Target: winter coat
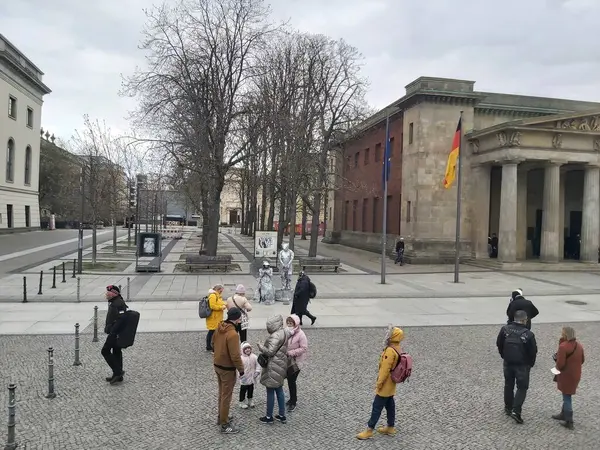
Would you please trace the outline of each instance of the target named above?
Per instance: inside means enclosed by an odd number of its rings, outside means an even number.
[[[400,328],[394,327],[389,340],[389,346],[386,347],[380,356],[378,374],[376,385],[376,395],[383,397],[390,397],[396,395],[396,384],[391,377],[391,372],[396,366],[399,361],[399,353],[401,352],[400,343],[404,337],[404,333]]]
[[[270,334],[263,345],[259,344],[257,345],[260,354],[264,354],[268,359],[267,367],[262,368],[260,380],[261,384],[268,388],[278,388],[283,386],[286,377],[288,364],[287,349],[287,334],[283,328],[284,322],[282,315],[270,317],[267,321],[267,330]]]
[[[561,372],[557,377],[557,387],[561,393],[568,395],[572,395],[576,394],[576,390],[580,381],[582,372],[582,366],[585,360],[583,346],[575,340],[569,341],[560,341],[557,354],[556,369]]]
[[[107,334],[111,334],[112,329],[119,318],[120,314],[128,309],[128,307],[122,297],[119,295],[109,300],[109,304],[106,319],[104,331]]]
[[[227,310],[232,309],[230,308],[236,307],[243,311],[248,312],[252,310],[252,305],[244,295],[234,294],[233,296],[228,298],[226,302],[227,304]]]
[[[233,323],[225,321],[220,323],[212,338],[212,343],[214,351],[214,366],[220,369],[234,371],[236,370],[240,373],[244,373],[244,365],[241,356],[241,351],[240,347],[239,336]]]
[[[527,316],[527,323],[526,325],[528,329],[531,329],[531,320],[536,317],[539,313],[538,309],[535,306],[531,301],[526,299],[522,296],[517,296],[514,300],[509,303],[506,314],[507,314],[508,320],[509,323],[514,321],[514,315],[518,310],[522,310],[526,312]]]
[[[308,304],[310,300],[310,277],[304,275],[298,279],[295,288],[293,302],[293,308],[295,313],[299,315],[305,313],[308,307]]]
[[[298,316],[293,313],[290,317],[294,322],[296,326],[288,338],[287,345],[287,354],[289,358],[295,360],[296,363],[299,369],[302,369],[307,358],[308,346],[308,340],[303,330],[299,326],[300,320]]]
[[[209,306],[212,312],[206,319],[206,326],[208,330],[216,330],[219,324],[219,323],[223,321],[223,309],[227,306],[226,302],[222,299],[221,295],[212,289],[210,289],[208,294],[208,300]]]
[[[243,385],[253,385],[255,381],[260,374],[261,368],[257,361],[257,356],[253,353],[247,356],[244,352],[245,348],[249,348],[252,349],[251,345],[246,342],[241,345],[241,356],[244,366],[244,375],[240,377],[240,383]]]

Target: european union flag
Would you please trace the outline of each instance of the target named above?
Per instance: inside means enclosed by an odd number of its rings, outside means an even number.
[[[382,181],[384,188],[389,180],[390,175],[391,159],[390,131],[389,122],[389,115],[386,120],[386,137],[384,155],[383,161],[382,176]]]

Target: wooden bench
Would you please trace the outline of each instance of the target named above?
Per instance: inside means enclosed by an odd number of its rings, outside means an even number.
[[[185,263],[191,272],[195,269],[202,269],[209,270],[211,269],[224,270],[226,273],[232,265],[232,261],[233,259],[231,255],[219,255],[215,256],[201,255],[190,255],[186,256]]]
[[[317,268],[320,270],[334,269],[332,270],[337,273],[340,266],[340,258],[330,258],[308,257],[301,257],[297,260],[299,261],[299,265],[304,272],[308,268]]]

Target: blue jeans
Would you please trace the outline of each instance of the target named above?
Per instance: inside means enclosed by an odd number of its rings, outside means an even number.
[[[284,417],[286,413],[285,412],[285,396],[283,386],[276,388],[267,388],[267,411],[266,416],[270,418],[273,417],[273,413],[275,400],[275,394],[277,397],[279,411],[279,415]]]
[[[395,401],[393,396],[389,397],[383,397],[376,395],[373,402],[372,409],[371,417],[368,423],[368,428],[374,429],[381,415],[383,408],[386,408],[387,422],[388,427],[394,427],[395,423]]]
[[[572,396],[568,394],[562,394],[563,400],[563,410],[566,412],[571,412],[573,411],[572,404]]]

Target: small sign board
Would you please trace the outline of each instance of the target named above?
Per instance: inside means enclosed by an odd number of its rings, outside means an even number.
[[[139,233],[138,246],[138,255],[141,257],[159,257],[161,253],[161,233]]]
[[[254,244],[255,250],[255,258],[259,258],[263,257],[270,258],[276,258],[277,254],[277,231],[256,231],[255,234]]]

